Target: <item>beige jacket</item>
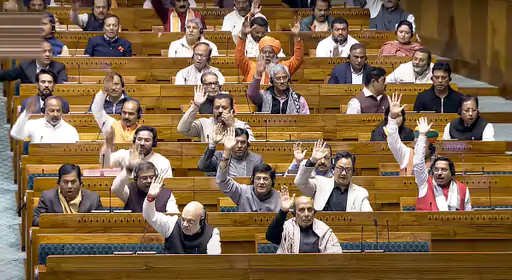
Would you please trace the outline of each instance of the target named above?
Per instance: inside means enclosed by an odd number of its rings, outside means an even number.
[[[340,244],[336,236],[327,224],[317,219],[314,219],[313,224],[313,230],[319,237],[319,245],[320,253],[335,254],[342,253],[342,249]],[[292,218],[287,220],[284,225],[281,243],[278,249],[277,253],[299,253],[300,239],[300,230],[299,226],[296,222],[296,218]]]

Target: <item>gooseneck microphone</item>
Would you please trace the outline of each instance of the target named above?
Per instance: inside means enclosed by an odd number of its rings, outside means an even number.
[[[136,256],[139,252],[141,246],[144,240],[144,238],[149,228],[149,224],[147,224],[144,230],[143,234],[139,243],[135,251],[134,252],[134,253]],[[155,252],[145,252],[148,253],[157,253]]]
[[[96,141],[100,139],[99,138],[102,132],[102,130],[106,122],[105,120],[100,127],[99,133],[98,134],[96,138]]]
[[[249,113],[253,114],[251,113],[253,113],[251,107],[248,96],[248,94],[246,91],[245,98],[246,96],[246,100],[248,107]]]
[[[391,248],[390,245],[390,235],[389,224],[389,220],[386,220],[387,238],[388,236],[387,246],[387,250],[384,251],[390,251],[389,247],[390,248]]]
[[[374,218],[374,225],[376,232],[376,245],[377,249],[373,250],[365,250],[365,253],[381,253],[385,251],[378,248],[380,248],[379,243],[379,237],[378,226],[378,222],[376,218]]]

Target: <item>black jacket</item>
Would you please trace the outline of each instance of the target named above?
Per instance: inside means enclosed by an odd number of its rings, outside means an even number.
[[[416,99],[413,110],[417,112],[424,111],[434,111],[437,113],[441,113],[441,108],[443,108],[443,113],[457,113],[461,107],[461,99],[463,94],[454,90],[449,86],[448,93],[446,97],[442,100],[436,95],[435,90],[433,85],[431,88],[423,92],[419,93]]]
[[[13,81],[19,79],[22,84],[31,84],[36,83],[36,70],[37,72],[36,60],[32,60],[27,62],[22,62],[17,66],[8,70],[0,71],[0,81]],[[66,72],[65,65],[59,62],[55,61],[51,61],[49,65],[49,70],[57,75],[57,81],[54,83],[61,84],[68,81],[68,77]]]

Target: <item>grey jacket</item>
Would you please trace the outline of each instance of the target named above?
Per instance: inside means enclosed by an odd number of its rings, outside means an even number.
[[[229,162],[229,167],[228,176],[233,177],[240,177],[251,176],[254,167],[258,165],[264,163],[261,155],[248,151],[247,151],[245,159],[239,160],[232,158]],[[214,147],[209,146],[201,157],[198,163],[198,169],[207,172],[217,172],[218,167],[222,157],[223,153],[222,151],[216,151]]]

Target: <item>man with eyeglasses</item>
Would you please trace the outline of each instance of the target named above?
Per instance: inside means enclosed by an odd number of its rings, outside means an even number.
[[[212,49],[212,56],[219,56],[218,50],[216,45],[212,42],[208,40],[202,35],[204,27],[199,19],[194,18],[188,20],[186,25],[185,36],[175,41],[171,42],[168,51],[168,57],[183,57],[188,58],[192,57],[194,53],[193,48],[197,43],[202,42],[207,43]]]
[[[130,210],[134,213],[142,213],[143,204],[149,191],[152,182],[156,180],[157,176],[161,176],[165,178],[171,169],[158,170],[154,164],[148,161],[143,161],[134,166],[132,165],[127,165],[124,169],[115,179],[111,187],[111,191],[120,199],[125,203],[124,210]],[[156,211],[166,213],[180,213],[174,196],[170,190],[166,188],[163,188],[159,194],[155,199],[155,205]],[[129,176],[133,173],[133,181],[130,182]],[[134,164],[138,161],[133,161],[129,164]]]
[[[216,228],[212,227],[207,224],[206,212],[203,205],[196,201],[189,202],[183,209],[181,216],[175,215],[166,215],[155,210],[156,200],[163,189],[164,176],[159,175],[152,183],[143,204],[143,209],[142,213],[145,220],[158,232],[165,238],[164,247],[164,253],[169,254],[200,254],[217,255],[221,253],[220,231]]]
[[[199,42],[194,46],[193,51],[193,64],[179,71],[176,76],[174,84],[177,85],[201,85],[201,78],[202,74],[208,72],[212,72],[217,75],[219,84],[221,85],[225,83],[225,79],[221,72],[216,68],[209,65],[210,61],[211,61],[212,49],[208,43],[203,42]]]
[[[334,176],[330,178],[322,176],[311,176],[317,162],[323,158],[329,153],[324,142],[320,140],[316,142],[310,158],[306,163],[300,166],[294,182],[301,191],[306,195],[313,198],[316,210],[323,211],[333,211],[362,212],[373,211],[368,198],[368,191],[362,187],[352,183],[352,177],[355,170],[355,165],[356,157],[348,152],[343,152],[337,153],[334,159]]]
[[[479,115],[478,104],[479,104],[477,96],[468,95],[464,95],[461,101],[462,105],[459,113],[460,117],[448,123],[444,130],[443,140],[473,140],[494,141],[494,129],[493,125]]]
[[[114,152],[114,144],[115,132],[112,130],[107,134],[104,146],[102,147],[99,160],[102,167],[107,168],[122,167],[126,172],[126,168],[133,170],[141,161],[148,161],[154,164],[158,171],[169,169],[165,176],[172,177],[171,165],[168,159],[153,150],[157,145],[157,132],[155,128],[148,126],[142,126],[136,129],[133,139],[133,144],[131,149],[120,149]],[[130,176],[132,172],[127,172],[125,176]]]
[[[437,113],[456,113],[460,110],[461,104],[462,93],[455,91],[450,85],[452,71],[450,65],[444,62],[436,62],[432,68],[432,78],[433,86],[429,89],[418,94],[414,106],[414,111],[418,112],[425,111],[433,111]]]
[[[449,158],[443,157],[438,157],[432,162],[430,172],[425,165],[425,152],[427,141],[427,134],[430,130],[432,123],[428,124],[427,118],[421,117],[417,123],[419,132],[419,136],[415,147],[414,162],[413,166],[415,181],[418,187],[418,198],[416,206],[416,211],[471,211],[472,209],[468,187],[454,179],[456,173],[454,164]]]

